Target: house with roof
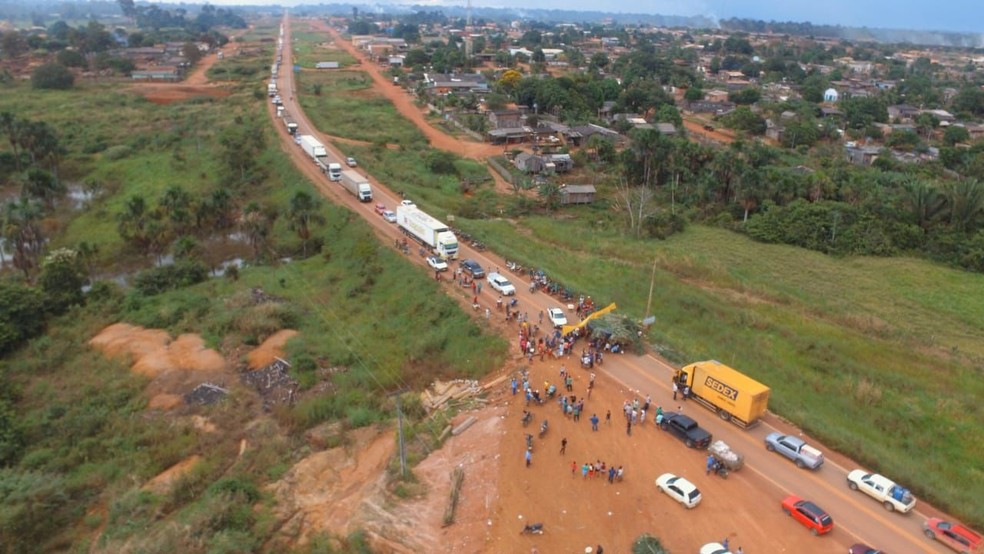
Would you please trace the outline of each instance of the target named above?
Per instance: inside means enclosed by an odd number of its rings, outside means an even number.
[[[521,111],[513,109],[511,110],[493,110],[488,112],[488,118],[492,128],[497,129],[515,128],[522,127],[523,115]]]
[[[896,105],[888,106],[887,109],[889,120],[893,121],[897,120],[901,122],[909,122],[913,121],[920,111],[918,108],[904,104],[900,104]]]
[[[458,94],[471,92],[476,93],[485,93],[489,91],[489,86],[482,74],[478,73],[454,74],[444,74],[424,73],[424,80],[425,88],[429,94],[436,95]]]
[[[845,146],[845,154],[848,161],[853,164],[863,166],[869,166],[881,155],[883,148],[875,146]]]
[[[596,188],[592,185],[580,185],[562,184],[560,187],[560,204],[563,205],[589,204],[594,202],[596,194]]]

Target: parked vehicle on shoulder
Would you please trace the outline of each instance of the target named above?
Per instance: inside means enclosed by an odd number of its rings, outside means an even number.
[[[946,521],[939,518],[928,518],[924,524],[924,533],[928,538],[938,541],[953,550],[962,554],[979,554],[984,553],[984,537],[962,524]]]
[[[355,158],[351,157],[347,157],[346,159],[346,163],[348,167],[356,167],[357,165]]]
[[[732,554],[729,550],[719,543],[713,542],[715,543],[709,543],[702,546],[699,551],[699,554]]]
[[[850,472],[847,477],[848,486],[853,490],[859,490],[881,502],[887,511],[898,511],[904,513],[911,511],[916,504],[916,500],[909,490],[900,486],[882,475],[866,472],[860,468]]]
[[[824,461],[823,455],[820,451],[809,445],[800,438],[788,435],[783,435],[777,432],[772,432],[765,439],[765,446],[768,451],[773,452],[777,452],[793,461],[800,468],[818,469]]]
[[[827,512],[812,502],[805,500],[793,495],[790,495],[782,501],[781,506],[783,512],[792,517],[810,530],[812,534],[817,535],[828,533],[833,529],[833,519]]]
[[[547,309],[547,314],[549,319],[554,328],[559,328],[564,326],[568,324],[567,319],[562,309],[558,307],[552,307]]]
[[[667,431],[674,435],[686,444],[687,447],[704,449],[708,447],[711,442],[712,436],[709,432],[699,427],[698,423],[688,416],[675,412],[668,412],[663,414],[663,418],[660,426],[663,431]]]
[[[430,267],[436,271],[440,272],[447,271],[448,267],[447,263],[441,257],[437,256],[428,256],[426,259],[427,263]]]
[[[468,274],[472,277],[478,279],[485,277],[485,271],[479,263],[470,259],[465,259],[460,264],[463,272]]]
[[[656,478],[656,484],[661,491],[684,506],[689,509],[693,508],[699,504],[702,498],[699,489],[692,483],[683,477],[677,476],[671,473],[665,473]]]
[[[514,295],[516,292],[515,286],[507,279],[502,275],[496,272],[488,273],[487,280],[490,287],[506,296]]]
[[[858,543],[851,546],[848,551],[848,554],[887,554],[881,550],[876,549],[864,544]]]

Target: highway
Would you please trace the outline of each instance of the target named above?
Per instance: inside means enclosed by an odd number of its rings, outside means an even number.
[[[843,543],[862,542],[894,554],[913,553],[943,554],[950,551],[941,544],[928,540],[923,534],[922,525],[927,516],[948,517],[919,499],[916,510],[906,515],[888,512],[875,500],[859,492],[851,491],[846,484],[846,473],[861,466],[807,438],[808,442],[824,451],[826,462],[818,471],[800,470],[789,460],[765,450],[762,439],[769,433],[777,430],[789,434],[800,434],[797,430],[770,413],[760,425],[748,430],[743,430],[718,418],[711,412],[691,401],[686,404],[686,412],[697,419],[717,439],[722,439],[745,456],[745,467],[740,471],[753,473],[767,485],[759,497],[734,500],[747,502],[750,512],[766,509],[778,512],[778,503],[788,493],[815,501],[829,511],[836,523],[836,533],[850,536]],[[374,203],[381,202],[394,211],[399,198],[368,174],[362,165],[358,170],[369,177],[375,197],[373,203],[361,204],[341,187],[331,183],[293,141],[270,104],[269,112],[280,135],[285,150],[322,193],[366,218],[386,246],[392,246],[395,238],[402,237],[395,225],[386,222],[373,211]],[[652,395],[656,404],[671,408],[682,402],[673,402],[670,389],[672,366],[654,355],[609,355],[598,369],[629,389]],[[341,161],[344,157],[325,136],[317,131],[300,108],[293,78],[289,18],[284,14],[284,48],[278,83],[286,111],[299,125],[298,134],[312,134],[321,140],[335,159]],[[531,294],[523,280],[511,274],[520,304],[531,313],[561,304],[557,300],[543,293]],[[489,268],[500,267],[505,274],[505,261],[491,252],[479,253],[460,243],[461,259],[470,258]],[[835,543],[810,547],[800,552],[831,552]],[[807,533],[790,522],[790,533]],[[413,260],[424,267],[424,261],[414,254]]]

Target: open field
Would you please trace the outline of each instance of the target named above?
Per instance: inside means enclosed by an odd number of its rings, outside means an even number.
[[[343,51],[335,48],[324,48],[319,41],[329,40],[327,36],[318,33],[294,31],[292,35],[296,42],[294,52],[296,63],[304,69],[313,69],[317,62],[328,61],[337,61],[342,69],[359,62],[357,60]]]
[[[348,430],[391,419],[392,402],[385,394],[403,386],[418,388],[438,377],[481,376],[502,364],[505,342],[488,334],[403,256],[381,246],[366,224],[346,210],[323,202],[319,211],[329,223],[315,228],[314,237],[327,244],[322,252],[305,260],[241,268],[237,279],[221,278],[153,297],[103,283],[84,306],[51,323],[51,331],[2,361],[0,368],[2,420],[16,429],[22,449],[0,475],[4,511],[0,523],[0,541],[17,551],[120,550],[126,545],[143,551],[252,551],[274,532],[273,499],[258,491],[310,451],[299,434],[325,421],[341,422],[336,441]],[[239,207],[253,200],[279,216],[269,234],[270,257],[297,256],[299,240],[282,215],[295,192],[314,190],[280,150],[269,125],[259,127],[266,141],[256,157],[265,174],[254,183],[223,182],[224,169],[219,156],[223,132],[239,129],[264,115],[266,98],[255,98],[249,87],[222,99],[191,99],[160,107],[134,93],[118,94],[112,85],[85,85],[74,91],[36,93],[22,85],[6,88],[0,98],[0,111],[16,108],[19,118],[47,121],[58,133],[67,151],[59,175],[71,186],[93,179],[104,185],[82,208],[65,199],[45,225],[54,246],[72,246],[83,240],[100,248],[93,263],[96,274],[116,274],[150,266],[152,260],[129,251],[118,236],[115,219],[126,199],[139,194],[153,207],[165,188],[179,184],[198,199],[223,184],[232,187]],[[287,346],[300,387],[298,403],[265,416],[256,395],[231,379],[232,399],[206,414],[221,433],[199,432],[188,418],[148,408],[148,379],[130,372],[124,362],[106,359],[86,344],[105,325],[121,321],[165,330],[172,335],[197,333],[228,357],[233,369],[242,362],[242,355],[278,329],[293,328],[301,334]],[[170,492],[155,492],[142,487],[149,479],[195,453],[203,461]],[[250,297],[252,288],[262,288],[281,302],[257,305]],[[239,450],[244,436],[251,445],[244,456]],[[319,394],[318,385],[331,387],[333,394]]]

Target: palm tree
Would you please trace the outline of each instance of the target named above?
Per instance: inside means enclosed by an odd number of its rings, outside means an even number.
[[[145,249],[149,242],[148,229],[151,215],[147,207],[145,199],[141,196],[134,195],[127,200],[122,211],[116,216],[118,233],[124,240],[138,249]]]
[[[290,200],[286,216],[289,229],[296,232],[298,236],[302,241],[302,256],[306,258],[306,250],[308,242],[311,237],[311,226],[325,224],[325,218],[320,211],[320,202],[305,191],[298,191]]]
[[[255,202],[251,202],[241,212],[238,222],[241,229],[254,251],[254,258],[259,258],[273,224],[273,218],[264,213],[260,205]]]
[[[43,214],[40,206],[27,198],[22,197],[17,200],[11,201],[5,204],[2,234],[8,243],[13,245],[14,251],[12,261],[15,267],[23,271],[26,278],[30,277],[31,271],[37,267],[46,242],[41,230],[40,224]]]
[[[972,231],[977,225],[984,211],[984,185],[975,179],[965,179],[950,183],[945,187],[946,205],[950,227],[959,231]]]
[[[906,208],[918,224],[925,232],[941,214],[946,204],[946,200],[936,187],[922,180],[916,179],[908,179],[902,185],[904,196],[903,202]]]
[[[66,187],[51,174],[47,171],[34,167],[27,171],[22,183],[22,194],[27,197],[31,198],[40,202],[49,210],[53,208],[56,199],[64,195],[66,191]]]
[[[164,193],[159,202],[159,206],[163,214],[171,224],[176,235],[181,235],[187,227],[190,221],[193,201],[191,195],[179,185],[174,185],[167,188]]]

